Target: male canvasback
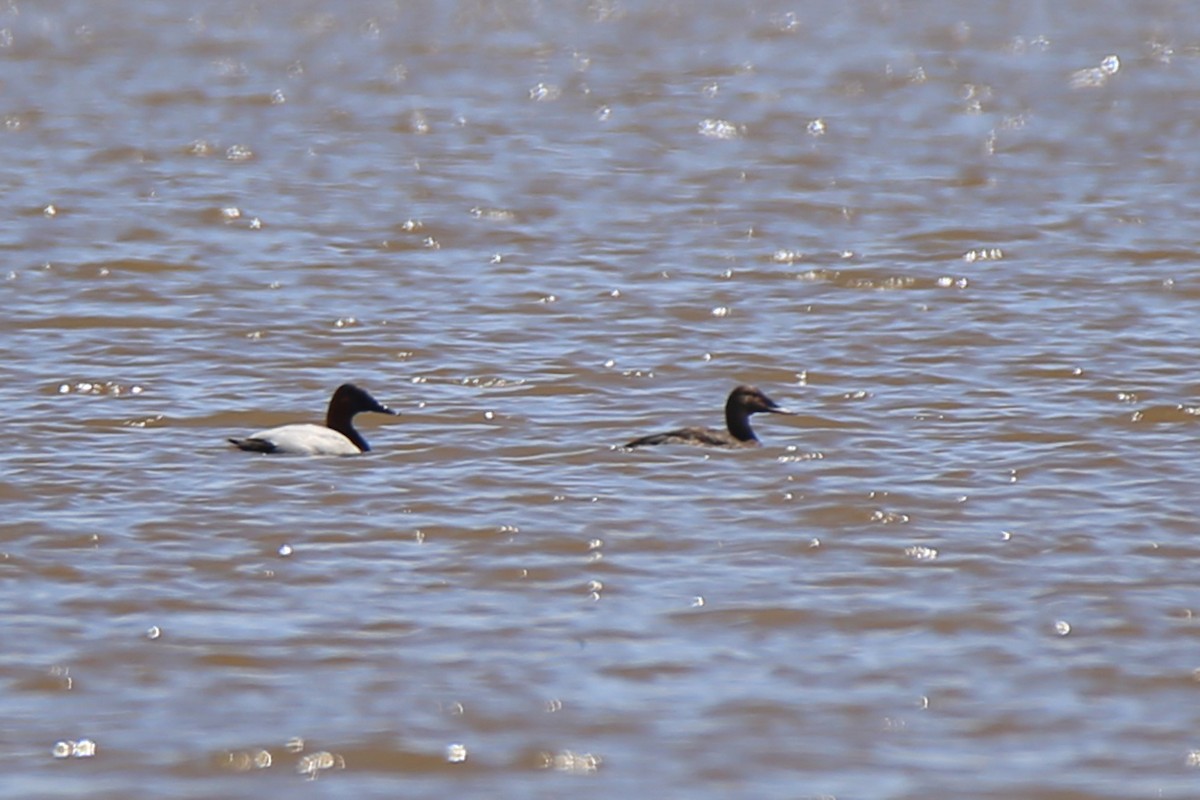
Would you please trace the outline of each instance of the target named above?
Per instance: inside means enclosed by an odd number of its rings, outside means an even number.
[[[398,413],[381,404],[364,390],[352,384],[343,384],[333,394],[328,407],[325,425],[307,424],[291,424],[261,431],[245,438],[229,438],[230,442],[244,451],[304,455],[356,455],[370,450],[369,445],[352,425],[353,416],[361,412],[373,412],[387,414]]]
[[[628,448],[664,444],[686,444],[702,446],[729,447],[756,446],[760,443],[750,425],[750,415],[761,412],[792,414],[789,410],[781,407],[755,386],[742,385],[735,388],[729,396],[725,408],[727,430],[699,427],[690,427],[641,437],[623,445]]]

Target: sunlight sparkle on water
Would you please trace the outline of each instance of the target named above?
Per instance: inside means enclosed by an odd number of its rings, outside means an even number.
[[[938,550],[927,546],[910,546],[905,548],[905,555],[914,560],[921,561],[930,561],[935,560],[938,556]]]
[[[79,740],[65,740],[56,742],[53,748],[53,756],[60,759],[71,758],[86,758],[94,756],[96,752],[96,745],[94,741],[86,738]]]
[[[529,97],[536,102],[548,102],[556,100],[561,96],[561,89],[555,85],[540,82],[529,90]]]
[[[226,761],[221,765],[234,772],[247,772],[253,769],[269,769],[273,764],[273,758],[270,752],[264,749],[252,751],[234,751],[226,754]]]
[[[968,251],[962,257],[965,262],[970,263],[986,260],[1001,260],[1004,256],[1002,249],[997,247],[981,248]]]
[[[698,124],[698,133],[703,137],[724,140],[728,140],[737,138],[741,135],[741,131],[737,125],[726,120],[716,119],[705,119]]]
[[[1115,55],[1109,55],[1102,60],[1099,66],[1082,69],[1072,73],[1069,83],[1073,89],[1099,88],[1105,86],[1110,78],[1118,73],[1120,66],[1120,58]]]
[[[541,768],[546,769],[552,769],[578,775],[587,775],[594,774],[600,767],[602,760],[599,756],[587,753],[576,753],[566,750],[555,753],[541,752]]]
[[[319,751],[302,757],[297,764],[296,771],[311,780],[315,780],[320,773],[328,770],[345,768],[345,761],[343,756],[326,751]]]

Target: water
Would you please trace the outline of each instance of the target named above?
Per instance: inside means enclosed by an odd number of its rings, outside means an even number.
[[[0,480],[4,797],[486,797],[1193,798],[1197,792],[1195,568],[1197,277],[1196,123],[1199,22],[1186,5],[1158,2],[901,7],[891,3],[314,3],[310,4],[13,3],[0,12],[4,396],[10,421]],[[333,387],[356,380],[403,416],[360,418],[374,452],[354,459],[263,458],[235,451],[225,437],[321,416]],[[718,424],[725,395],[738,382],[754,382],[799,415],[755,419],[764,447],[736,452],[613,448],[632,437],[685,424]]]

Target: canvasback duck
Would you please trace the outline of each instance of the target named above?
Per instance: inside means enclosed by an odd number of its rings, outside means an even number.
[[[719,447],[739,447],[756,446],[760,443],[750,425],[750,415],[761,412],[788,414],[794,413],[779,405],[756,387],[748,385],[740,385],[733,390],[728,398],[725,408],[727,430],[699,427],[691,427],[640,437],[623,445],[628,448],[651,445],[670,444],[684,444]]]
[[[244,451],[304,455],[354,455],[369,451],[371,447],[353,426],[352,421],[355,415],[361,412],[392,414],[398,413],[381,404],[366,391],[352,384],[340,385],[330,400],[324,425],[308,424],[291,424],[261,431],[244,438],[229,438],[230,442]]]

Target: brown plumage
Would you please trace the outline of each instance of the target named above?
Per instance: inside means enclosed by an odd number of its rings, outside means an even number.
[[[762,412],[789,414],[793,413],[780,406],[755,386],[740,385],[731,392],[725,405],[726,430],[701,427],[688,427],[638,438],[623,445],[629,448],[665,444],[687,444],[699,446],[726,447],[738,447],[757,446],[759,441],[750,424],[750,415]]]

